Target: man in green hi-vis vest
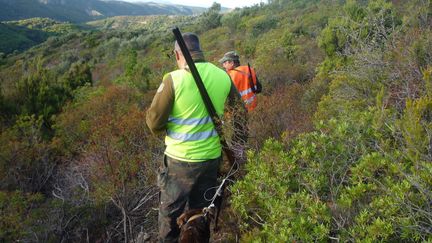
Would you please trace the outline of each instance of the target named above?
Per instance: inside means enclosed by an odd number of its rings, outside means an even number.
[[[217,185],[217,173],[222,160],[222,150],[219,136],[207,111],[194,79],[188,68],[187,64],[177,43],[174,52],[179,69],[166,74],[155,95],[151,105],[147,112],[146,121],[150,129],[154,133],[166,131],[165,143],[166,147],[164,160],[159,170],[158,179],[158,185],[161,189],[159,211],[159,242],[176,242],[179,234],[179,229],[175,220],[182,214],[186,206],[190,209],[207,207]],[[241,144],[247,137],[245,125],[246,110],[237,91],[230,78],[225,71],[210,63],[205,61],[197,35],[190,33],[184,33],[183,37],[189,51],[217,113],[221,118],[224,113],[224,108],[227,108],[234,123],[234,137]]]

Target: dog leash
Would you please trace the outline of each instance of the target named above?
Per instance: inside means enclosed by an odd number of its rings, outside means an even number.
[[[223,193],[225,189],[226,183],[227,182],[233,180],[229,179],[229,178],[233,176],[238,170],[239,166],[238,167],[238,162],[235,161],[232,165],[229,172],[228,172],[226,177],[222,180],[221,184],[218,186],[216,191],[208,207],[203,208],[204,217],[207,218],[207,214],[214,208],[216,209],[215,224],[214,231],[218,231],[218,220],[220,213],[222,205]],[[216,206],[216,201],[219,197],[220,199],[219,203],[219,207]]]

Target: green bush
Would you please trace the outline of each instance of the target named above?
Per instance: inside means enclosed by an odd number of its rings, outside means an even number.
[[[222,26],[225,26],[229,28],[231,32],[237,31],[240,20],[239,22],[240,17],[241,19],[241,15],[240,11],[236,10],[233,11],[225,14],[221,17],[221,22]]]
[[[414,144],[408,140],[406,145],[400,146],[398,136],[392,132],[395,127],[389,128],[382,127],[380,120],[384,114],[380,110],[373,109],[363,112],[356,112],[349,119],[345,118],[331,120],[317,124],[317,131],[299,136],[286,148],[283,144],[270,140],[258,154],[250,154],[246,167],[247,175],[232,187],[234,195],[233,206],[244,219],[245,240],[255,238],[259,241],[327,241],[334,238],[343,241],[363,240],[367,241],[420,240],[430,240],[430,210],[427,205],[431,195],[430,190],[432,186],[430,177],[425,177],[430,171],[430,166],[418,153],[426,156],[424,149],[430,145],[420,141],[429,141],[428,132],[421,132],[417,126],[409,123],[413,130],[401,129],[414,136],[426,137],[426,139],[416,139]],[[415,152],[412,156],[408,157],[405,148]],[[430,129],[428,125],[421,123],[421,129]],[[411,117],[401,119],[402,125],[404,120],[411,121]],[[387,116],[391,117],[391,111],[386,111]],[[410,104],[407,108],[407,115],[411,109]],[[416,104],[425,103],[422,99]]]
[[[69,70],[63,78],[63,82],[64,82],[66,87],[70,93],[80,87],[93,84],[92,75],[90,68],[86,63],[77,62],[72,64]]]
[[[201,32],[203,32],[217,27],[221,25],[221,16],[219,13],[221,9],[221,5],[218,3],[214,2],[210,8],[206,11],[200,15],[199,20],[198,18],[197,29]]]
[[[33,234],[38,228],[37,223],[39,220],[40,214],[38,210],[34,210],[43,200],[43,196],[40,194],[23,193],[18,191],[14,192],[0,191],[0,240],[6,242],[18,241],[22,239],[31,239],[35,240]]]
[[[43,128],[43,120],[41,116],[38,117],[34,115],[29,116],[21,115],[17,120],[14,126],[10,128],[2,130],[0,134],[0,143],[2,148],[0,152],[0,174],[1,190],[8,190],[12,191],[17,190],[25,192],[44,192],[49,190],[51,181],[57,162],[55,157],[55,153],[51,150],[49,143],[44,139]]]
[[[249,154],[250,159],[246,166],[247,174],[243,180],[236,183],[231,189],[234,195],[232,202],[234,209],[238,211],[244,221],[243,229],[248,231],[244,237],[244,241],[267,242],[308,241],[324,241],[329,230],[330,217],[329,212],[324,202],[320,201],[317,197],[308,193],[300,184],[297,176],[302,170],[284,149],[282,144],[273,140],[269,140],[258,155]],[[257,227],[262,230],[251,230]]]
[[[430,177],[432,109],[430,95],[430,62],[424,42],[427,38],[417,42],[419,36],[429,36],[429,29],[423,29],[421,34],[407,30],[399,32],[400,20],[390,2],[378,1],[367,3],[348,1],[345,6],[345,16],[339,16],[331,20],[320,36],[320,45],[328,56],[319,66],[317,75],[303,98],[303,103],[313,103],[315,93],[321,98],[314,117],[315,128],[313,132],[302,134],[288,143],[269,140],[260,151],[249,154],[245,177],[233,186],[233,207],[243,219],[243,240],[260,242],[275,241],[340,241],[344,242],[361,241],[371,242],[380,241],[398,241],[415,242],[432,240],[430,207],[432,186]],[[416,63],[412,67],[406,63]]]
[[[273,16],[266,15],[262,15],[254,18],[248,21],[246,28],[251,30],[252,35],[256,37],[276,27],[277,27],[278,19]]]

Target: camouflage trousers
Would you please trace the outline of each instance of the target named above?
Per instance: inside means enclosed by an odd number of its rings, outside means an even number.
[[[217,184],[217,174],[222,158],[219,158],[202,162],[184,162],[169,157],[165,155],[163,165],[159,168],[158,177],[158,185],[160,189],[160,199],[158,223],[159,229],[159,242],[176,242],[180,231],[177,225],[176,220],[183,212],[186,206],[190,209],[202,208],[208,206],[215,192]]]

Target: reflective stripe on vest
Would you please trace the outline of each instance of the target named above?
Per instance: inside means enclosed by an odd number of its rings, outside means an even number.
[[[256,98],[255,93],[253,96],[248,99],[247,98],[244,102],[248,105],[252,103]]]
[[[180,125],[201,125],[209,123],[212,123],[211,117],[209,116],[205,116],[207,117],[199,118],[185,118],[183,119],[179,118],[169,117],[168,122],[171,122]]]
[[[216,136],[218,136],[217,132],[214,128],[213,130],[201,132],[194,133],[192,134],[182,133],[178,133],[171,131],[167,131],[167,135],[172,138],[177,140],[184,141],[194,141],[207,139]]]
[[[239,92],[240,94],[240,96],[244,96],[248,94],[253,92],[252,88],[249,88],[249,89]],[[257,86],[255,85],[254,87],[256,91],[257,87]]]
[[[215,129],[212,121],[208,114],[192,75],[187,70],[177,70],[170,73],[173,81],[174,95],[174,103],[167,125],[167,134],[165,138],[166,149],[165,154],[180,161],[195,162],[199,162],[220,157],[222,152],[219,137]],[[231,82],[229,76],[221,69],[210,63],[204,63],[198,62],[196,66],[214,106],[218,115],[222,115],[225,102],[231,87]]]

